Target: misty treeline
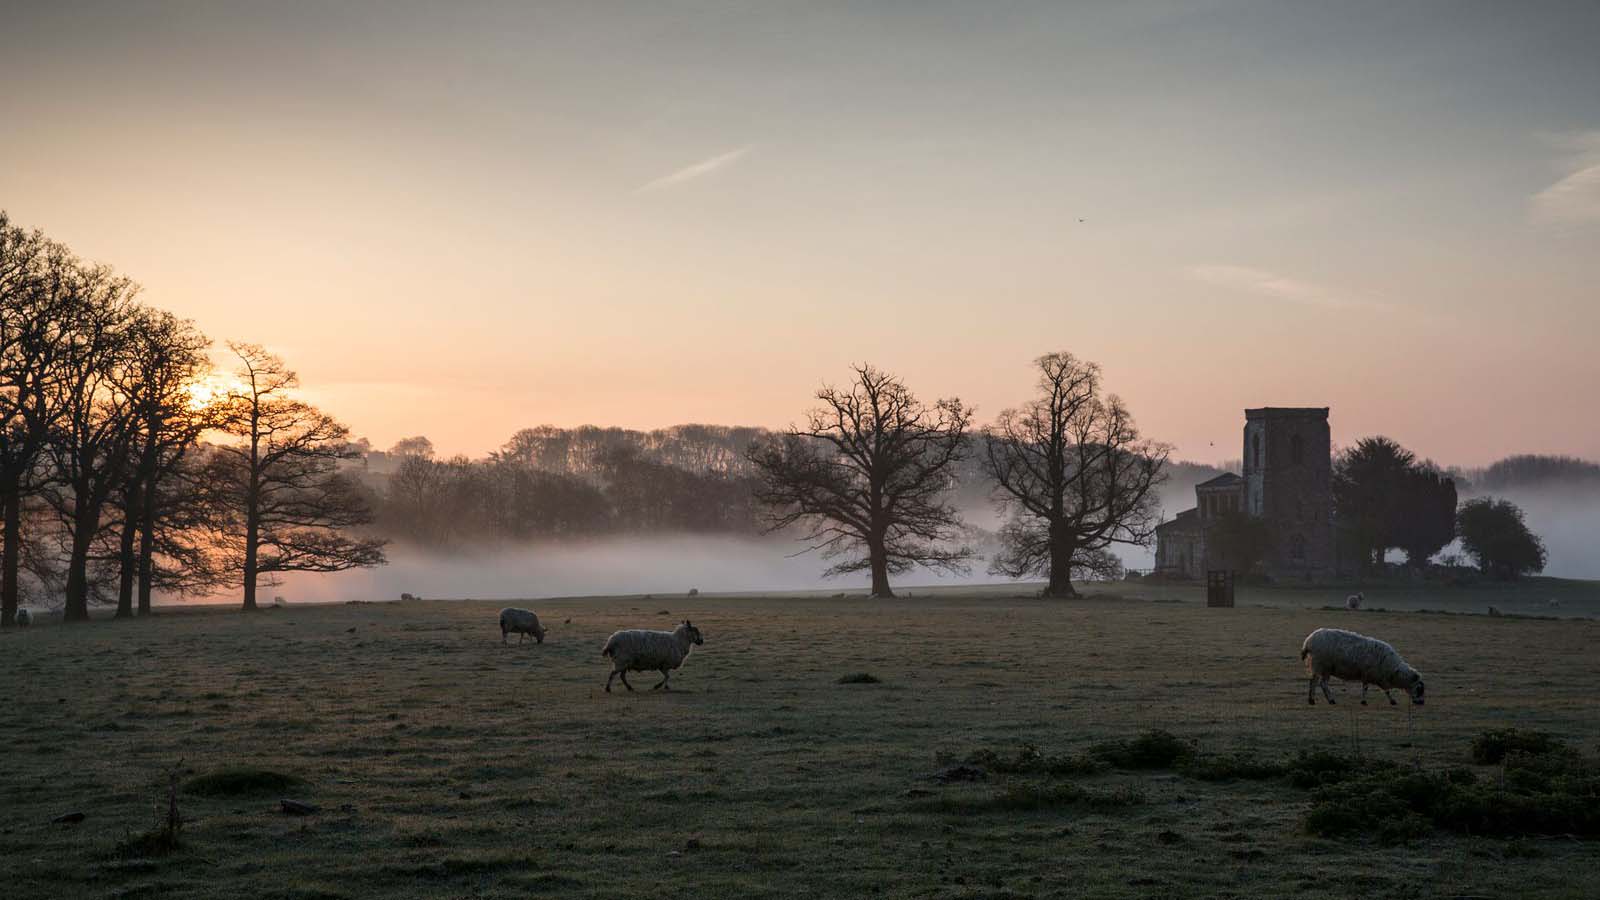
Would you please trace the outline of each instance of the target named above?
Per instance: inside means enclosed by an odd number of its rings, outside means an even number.
[[[279,359],[254,344],[228,344],[236,370],[225,389],[209,358],[210,342],[192,323],[139,301],[140,286],[107,266],[86,261],[36,230],[21,229],[0,211],[0,505],[3,509],[3,551],[0,555],[0,623],[12,625],[21,602],[62,600],[65,621],[86,620],[92,603],[115,604],[118,618],[150,611],[154,591],[178,595],[214,592],[227,585],[240,588],[246,608],[255,607],[257,583],[289,571],[333,571],[382,562],[382,541],[354,533],[371,520],[365,496],[340,467],[358,454],[343,425],[291,396],[298,379]]]

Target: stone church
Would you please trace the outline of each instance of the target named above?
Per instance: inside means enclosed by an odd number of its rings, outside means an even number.
[[[1277,580],[1323,580],[1336,574],[1331,475],[1331,443],[1327,408],[1262,408],[1245,410],[1242,476],[1228,473],[1196,485],[1196,505],[1157,527],[1156,573],[1201,580],[1208,569],[1222,567],[1207,554],[1207,535],[1224,514],[1241,511],[1267,521],[1273,543],[1262,564],[1265,575]]]

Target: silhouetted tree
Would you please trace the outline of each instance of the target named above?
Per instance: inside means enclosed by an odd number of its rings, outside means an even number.
[[[258,576],[293,571],[332,572],[384,564],[383,540],[348,536],[347,531],[370,522],[371,510],[357,485],[339,471],[339,462],[354,457],[346,427],[310,405],[288,395],[298,384],[297,376],[278,358],[257,345],[229,343],[241,365],[236,375],[243,387],[228,400],[222,428],[241,442],[217,448],[206,475],[214,510],[211,547],[220,569],[241,578],[244,609],[255,610]]]
[[[210,341],[190,323],[163,311],[141,310],[130,330],[127,369],[128,389],[132,397],[132,463],[120,489],[122,512],[118,553],[119,576],[117,616],[131,616],[136,587],[140,614],[149,614],[156,575],[155,558],[158,521],[163,515],[178,514],[177,501],[191,495],[181,491],[162,491],[164,481],[183,461],[204,431],[217,422],[217,409],[197,401],[191,389],[211,368],[206,353]],[[167,586],[201,587],[208,581],[197,567],[182,580]],[[188,563],[197,564],[201,557],[190,553]]]
[[[1405,480],[1396,521],[1392,525],[1393,544],[1406,552],[1408,565],[1419,568],[1456,538],[1457,491],[1454,482],[1431,464],[1415,466]]]
[[[130,466],[130,447],[136,436],[134,396],[131,387],[132,332],[140,311],[132,301],[138,287],[105,266],[77,264],[65,274],[63,284],[66,307],[63,322],[69,336],[60,358],[60,368],[51,385],[58,413],[51,426],[49,449],[54,476],[49,496],[66,529],[68,543],[63,621],[86,621],[91,588],[89,566],[94,545],[101,532],[105,504],[122,484]]]
[[[848,388],[824,387],[815,395],[823,404],[809,413],[807,425],[750,448],[748,458],[763,477],[755,496],[766,509],[768,531],[794,526],[803,528],[804,539],[830,559],[844,558],[827,570],[827,576],[869,570],[873,597],[892,597],[888,576],[918,566],[962,572],[971,549],[947,545],[959,535],[960,523],[956,509],[944,500],[954,466],[964,453],[971,411],[957,399],[938,400],[932,407],[916,399],[903,382],[868,365],[854,366],[854,379]]]
[[[1416,463],[1415,455],[1387,437],[1363,438],[1353,447],[1341,452],[1334,462],[1332,484],[1335,508],[1343,538],[1363,561],[1363,570],[1381,562],[1388,548],[1397,546],[1397,523],[1404,513],[1406,496]]]
[[[397,441],[388,452],[392,455],[402,457],[419,457],[425,459],[432,459],[435,452],[432,442],[426,436],[412,436]]]
[[[1462,505],[1458,515],[1458,529],[1464,551],[1473,558],[1484,573],[1500,579],[1513,580],[1524,575],[1542,571],[1547,559],[1546,550],[1541,540],[1527,527],[1522,510],[1508,501],[1484,497],[1470,500]]]
[[[1047,579],[1044,597],[1069,597],[1077,594],[1071,583],[1073,569],[1095,571],[1114,544],[1148,546],[1159,518],[1158,488],[1170,448],[1141,437],[1132,416],[1118,396],[1102,396],[1100,367],[1063,352],[1037,358],[1039,396],[1020,408],[1004,410],[984,433],[986,470],[994,481],[1001,509],[1013,517],[1001,531],[1002,551],[994,560],[989,571],[1013,577],[1040,575]]]
[[[48,240],[39,232],[16,227],[0,210],[0,522],[4,522],[0,553],[0,627],[13,626],[20,599],[20,576],[24,554],[25,504],[43,473],[43,456],[52,428],[59,415],[60,391],[54,390],[71,334],[66,322],[71,296],[68,288],[76,261],[65,248]]]

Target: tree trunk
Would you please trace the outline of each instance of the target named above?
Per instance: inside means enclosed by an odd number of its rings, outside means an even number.
[[[21,493],[16,484],[9,484],[0,493],[0,503],[3,507],[4,532],[3,537],[3,550],[0,554],[0,627],[10,627],[14,625],[20,597],[18,574],[20,562],[21,524]]]
[[[259,533],[253,501],[247,513],[246,542],[243,576],[243,608],[247,611],[257,610],[256,590],[258,558],[258,541]]]
[[[143,492],[143,511],[139,518],[139,539],[137,569],[137,611],[140,616],[150,615],[151,611],[151,602],[153,571],[153,523],[155,508],[155,493],[152,487]]]
[[[869,548],[869,561],[872,581],[871,596],[875,598],[890,598],[895,597],[889,583],[887,551],[879,541]]]
[[[140,492],[136,486],[130,486],[123,513],[124,519],[119,541],[119,571],[118,600],[115,618],[130,618],[133,614],[133,597],[136,562],[134,551],[135,539],[139,520],[138,511],[141,505],[139,496]]]
[[[98,528],[98,509],[87,504],[75,512],[74,530],[67,574],[65,604],[63,615],[63,622],[89,621],[87,567],[90,548],[94,535]]]
[[[1044,598],[1062,599],[1073,598],[1078,596],[1070,581],[1072,559],[1075,551],[1075,545],[1070,541],[1052,534],[1050,548],[1050,567],[1047,585],[1042,594]]]

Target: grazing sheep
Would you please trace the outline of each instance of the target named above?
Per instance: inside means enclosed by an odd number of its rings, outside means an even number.
[[[700,593],[698,588],[691,588],[688,592],[688,597],[697,597]]]
[[[611,635],[602,650],[602,655],[612,658],[613,669],[608,678],[605,689],[609,694],[612,680],[620,675],[624,686],[630,691],[634,691],[626,677],[626,671],[660,671],[664,679],[651,689],[670,689],[668,683],[670,671],[681,667],[694,645],[702,645],[704,641],[700,631],[687,619],[670,632],[636,629],[618,631]]]
[[[1362,704],[1366,705],[1366,691],[1371,684],[1383,690],[1391,705],[1397,705],[1389,690],[1396,688],[1405,690],[1417,705],[1424,704],[1424,683],[1421,674],[1406,663],[1392,646],[1380,640],[1341,629],[1319,628],[1311,633],[1304,641],[1301,654],[1309,674],[1308,703],[1314,705],[1315,691],[1319,681],[1327,703],[1336,703],[1328,687],[1328,677],[1333,676],[1348,681],[1362,681]]]
[[[27,608],[20,608],[16,611],[15,618],[15,625],[20,628],[28,627],[31,623],[31,614]]]
[[[1493,606],[1489,606],[1487,614],[1491,617],[1500,617],[1502,614],[1500,610]]]
[[[1364,601],[1364,592],[1356,592],[1358,593],[1347,596],[1346,601],[1346,607],[1350,610],[1360,610]]]
[[[403,602],[413,601],[415,598],[411,593],[407,592],[402,592],[399,599]]]
[[[499,621],[502,632],[502,644],[506,643],[508,633],[519,633],[519,643],[523,642],[528,634],[534,635],[537,643],[543,643],[546,632],[540,623],[536,614],[529,610],[518,608],[505,608],[500,611]]]

